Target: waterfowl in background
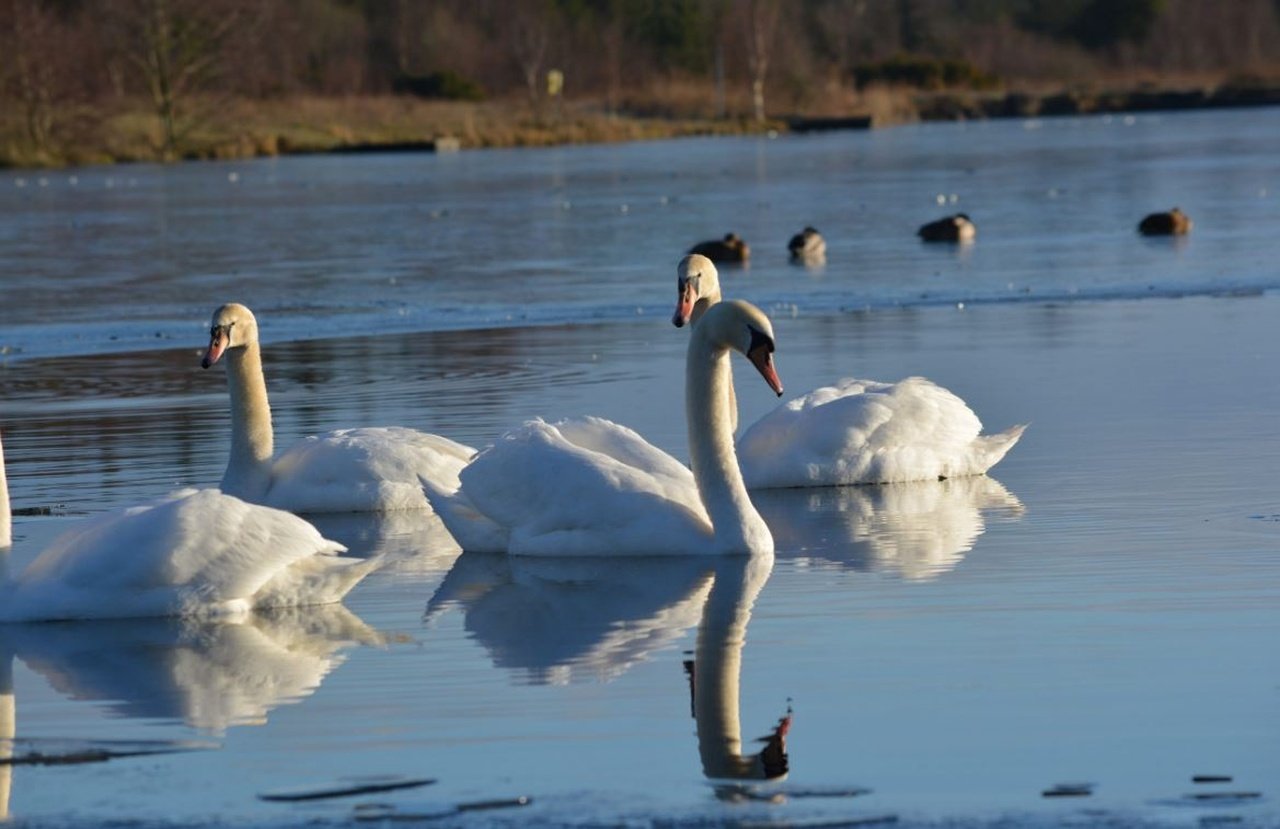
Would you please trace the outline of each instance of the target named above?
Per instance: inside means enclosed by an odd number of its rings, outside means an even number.
[[[452,493],[424,484],[441,519],[466,551],[540,555],[760,554],[773,552],[772,536],[748,497],[737,462],[729,417],[729,351],[746,355],[778,395],[783,389],[773,364],[774,339],[771,322],[760,310],[745,302],[724,302],[707,311],[692,334],[687,352],[685,401],[692,471],[627,428],[595,417],[550,424],[535,420],[505,435],[462,470],[460,490]]]
[[[1168,211],[1151,213],[1143,218],[1138,226],[1138,230],[1141,234],[1150,236],[1167,235],[1184,235],[1189,233],[1193,225],[1192,220],[1176,206]]]
[[[959,213],[928,223],[918,228],[917,235],[925,242],[943,242],[964,243],[973,241],[976,236],[976,227],[968,215],[963,213]]]
[[[378,564],[376,560],[339,557],[346,548],[325,539],[306,521],[286,512],[251,504],[213,489],[181,491],[143,505],[110,512],[82,521],[55,539],[17,577],[0,584],[0,622],[167,616],[227,616],[262,607],[284,607],[337,602]],[[7,490],[0,486],[0,511],[8,518],[10,511]]]
[[[813,391],[772,411],[746,430],[736,443],[743,476],[747,488],[808,487],[940,479],[984,473],[1005,456],[1026,428],[1018,425],[998,434],[981,436],[982,425],[976,414],[955,394],[920,376],[894,383],[849,379]],[[695,323],[722,299],[716,266],[704,257],[686,256],[677,267],[678,299],[673,321],[678,327],[687,321]]]
[[[476,450],[443,437],[401,427],[371,427],[339,430],[306,438],[273,459],[273,433],[256,320],[249,308],[233,303],[221,306],[212,314],[210,342],[201,364],[207,369],[225,355],[231,406],[232,451],[221,485],[222,491],[252,502],[300,513],[343,512],[379,512],[406,509],[430,509],[419,482],[423,476],[446,488],[457,488],[457,475]]]
[[[806,226],[802,231],[791,238],[788,244],[788,250],[792,261],[804,264],[816,264],[825,261],[826,253],[826,242],[819,232],[811,226]]]
[[[730,232],[724,236],[722,240],[705,241],[694,245],[688,253],[703,255],[716,262],[741,264],[749,261],[750,251],[749,246],[735,233]]]

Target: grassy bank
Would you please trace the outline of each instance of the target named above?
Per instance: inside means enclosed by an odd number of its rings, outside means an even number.
[[[424,101],[407,97],[309,98],[274,101],[223,100],[194,102],[187,112],[175,157],[186,159],[226,159],[421,144],[442,136],[456,137],[465,148],[538,146],[657,139],[691,135],[734,134],[778,128],[780,124],[757,125],[745,119],[613,115],[592,104],[569,103],[535,112],[525,103],[463,103]],[[17,109],[7,106],[0,117],[0,167],[39,167],[162,160],[164,156],[159,122],[141,100],[93,118],[70,110],[54,115],[60,132],[41,149],[27,138]]]
[[[283,100],[188,100],[173,158],[222,159],[366,149],[389,146],[425,146],[442,135],[457,138],[463,148],[539,146],[658,139],[694,135],[729,134],[812,128],[815,121],[799,116],[779,117],[761,125],[746,117],[715,118],[700,114],[708,108],[701,101],[677,103],[629,102],[627,114],[612,114],[597,103],[571,102],[534,111],[526,102],[460,103],[389,96],[349,98],[299,98]],[[1108,91],[982,92],[959,91],[923,93],[907,89],[872,89],[847,99],[838,112],[820,111],[832,127],[861,123],[878,127],[920,120],[1020,117],[1280,104],[1280,86],[1230,84],[1176,89],[1139,88]],[[143,101],[122,102],[110,111],[65,106],[48,114],[53,127],[42,147],[32,142],[20,107],[0,108],[0,167],[50,167],[161,160],[165,157],[159,121]],[[745,108],[730,100],[729,112],[742,112]]]

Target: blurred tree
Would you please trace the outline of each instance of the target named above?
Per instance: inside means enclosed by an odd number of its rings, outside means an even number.
[[[183,109],[191,93],[204,89],[225,67],[223,62],[234,39],[246,36],[260,17],[261,6],[251,0],[110,0],[110,17],[118,34],[118,46],[140,74],[161,127],[160,152],[165,160],[177,158],[179,140],[192,114]]]
[[[738,11],[743,31],[750,83],[753,117],[758,123],[766,120],[765,102],[765,83],[769,68],[781,11],[780,0],[738,0]]]

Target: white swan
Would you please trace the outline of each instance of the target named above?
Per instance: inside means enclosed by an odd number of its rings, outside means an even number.
[[[426,481],[426,489],[444,523],[466,551],[540,555],[632,555],[772,552],[770,532],[750,501],[737,464],[729,418],[730,396],[729,349],[745,353],[778,395],[783,391],[772,361],[774,342],[770,321],[760,310],[744,302],[725,302],[706,314],[689,342],[686,371],[686,415],[693,472],[625,427],[595,418],[552,424],[534,420],[504,436],[462,471],[460,492],[448,493]]]
[[[289,513],[248,503],[215,490],[185,490],[143,505],[111,512],[83,521],[58,537],[15,578],[0,584],[0,622],[159,616],[218,616],[238,614],[256,607],[279,607],[336,602],[377,565],[377,561],[339,557],[344,548],[323,538],[310,524]],[[10,510],[6,489],[0,487],[0,512],[8,519]]]
[[[924,378],[911,377],[894,384],[848,378],[815,390],[774,410],[749,427],[737,442],[743,476],[748,488],[804,487],[915,481],[983,474],[1003,458],[1025,430],[1022,424],[993,435],[981,436],[982,424],[974,412],[956,395]],[[690,255],[678,265],[678,299],[673,321],[678,327],[686,321],[695,322],[722,298],[715,265],[704,257]]]
[[[476,450],[440,436],[399,427],[345,429],[305,438],[273,460],[273,433],[256,320],[249,308],[233,303],[220,306],[212,316],[210,343],[201,364],[207,369],[225,354],[231,405],[232,444],[230,458],[220,486],[224,492],[257,503],[301,513],[385,511],[430,508],[418,480],[422,476],[445,488],[457,487],[457,475]]]

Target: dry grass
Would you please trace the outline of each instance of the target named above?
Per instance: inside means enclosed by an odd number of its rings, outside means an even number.
[[[430,102],[404,97],[302,98],[277,101],[198,101],[199,113],[187,117],[178,154],[185,158],[239,158],[395,144],[422,144],[440,136],[458,137],[464,147],[503,147],[626,141],[712,133],[740,133],[777,125],[758,126],[739,119],[714,119],[702,114],[636,116],[609,114],[596,102],[572,102],[558,108],[548,105],[536,112],[524,102]],[[153,160],[161,158],[159,125],[140,100],[97,115],[93,129],[64,130],[51,147],[38,151],[25,140],[20,121],[0,113],[0,166],[28,167]]]
[[[706,134],[738,134],[785,128],[781,123],[756,124],[746,116],[750,106],[743,91],[730,88],[720,103],[711,84],[686,81],[669,81],[629,93],[620,103],[623,113],[610,113],[602,102],[586,100],[543,105],[537,112],[524,100],[476,103],[427,101],[403,96],[332,98],[309,97],[280,100],[191,100],[178,154],[185,158],[239,158],[393,145],[420,145],[440,136],[456,136],[464,147],[508,147],[643,140]],[[108,111],[82,105],[55,113],[58,126],[50,146],[37,149],[27,139],[16,106],[0,106],[0,167],[42,167],[161,159],[159,123],[143,101],[123,102]],[[834,81],[774,96],[775,106],[795,108],[797,114],[833,117],[868,115],[879,126],[931,118],[959,118],[1036,113],[1044,100],[1063,95],[1063,88],[1017,89],[1018,94],[946,92],[923,95],[911,89],[875,87],[859,92]],[[1136,94],[1153,92],[1148,78],[1132,75],[1124,79],[1102,79],[1069,93],[1080,100],[1080,112],[1122,108]],[[1209,77],[1188,77],[1160,82],[1161,89],[1216,88]],[[1238,79],[1234,88],[1280,90],[1280,83],[1258,78]]]

